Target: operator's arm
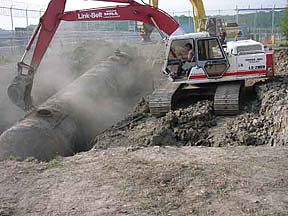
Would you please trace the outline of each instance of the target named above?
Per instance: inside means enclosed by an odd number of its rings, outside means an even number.
[[[188,53],[187,60],[188,62],[192,62],[194,57],[194,53],[193,50],[190,50]]]
[[[193,50],[189,50],[188,52],[184,52],[181,56],[180,55],[178,59],[184,62],[184,61],[187,62],[192,62],[194,58],[194,54]]]

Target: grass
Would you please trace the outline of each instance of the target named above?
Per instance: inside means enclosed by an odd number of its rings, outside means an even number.
[[[63,165],[62,157],[60,156],[56,156],[55,158],[48,163],[48,169],[61,168],[65,165]]]
[[[37,161],[37,159],[31,156],[29,158],[28,156],[25,160],[25,162],[30,162]]]
[[[288,47],[288,39],[281,39],[283,40],[276,41],[275,46],[278,47]]]
[[[12,155],[8,157],[8,160],[15,161],[21,161],[21,157]]]

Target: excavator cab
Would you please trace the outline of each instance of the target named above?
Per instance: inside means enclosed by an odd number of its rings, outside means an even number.
[[[189,80],[190,75],[198,75],[200,74],[205,75],[205,78],[210,79],[214,79],[221,78],[226,71],[227,71],[229,67],[229,63],[226,55],[221,45],[220,41],[218,37],[209,37],[208,33],[193,33],[190,34],[172,37],[168,43],[168,51],[166,54],[166,61],[164,65],[163,72],[169,76],[173,81],[179,81],[183,82]],[[186,44],[191,44],[191,47],[190,51],[186,49]],[[187,58],[192,52],[193,58]]]

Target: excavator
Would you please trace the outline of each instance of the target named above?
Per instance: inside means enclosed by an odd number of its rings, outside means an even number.
[[[193,12],[193,20],[194,28],[195,32],[200,32],[204,31],[209,32],[210,36],[218,36],[221,34],[226,34],[225,38],[229,41],[233,40],[241,34],[241,30],[240,26],[236,23],[227,23],[227,25],[225,25],[224,21],[222,18],[214,17],[207,17],[206,14],[203,2],[202,0],[189,0],[192,6]],[[143,23],[139,28],[141,33],[140,34],[142,37],[144,42],[148,42],[151,41],[150,36],[153,30],[153,27],[145,23]],[[155,8],[158,8],[159,2],[159,0],[149,0],[149,5],[150,5]]]
[[[206,16],[203,1],[201,0],[190,0],[193,10],[193,20],[194,28],[196,32],[200,32],[206,30]],[[139,26],[140,34],[144,42],[150,42],[151,40],[150,36],[154,28],[150,25],[146,23],[141,23]],[[150,5],[154,8],[158,8],[159,4],[159,0],[149,0],[149,5]],[[211,28],[211,27],[212,26],[208,27]],[[214,29],[215,28],[211,29],[214,30]]]
[[[65,11],[66,0],[51,0],[44,14],[40,19],[39,23],[32,36],[18,65],[17,75],[8,89],[8,95],[14,104],[27,111],[33,109],[33,103],[31,95],[31,91],[33,86],[33,79],[49,45],[53,38],[61,21],[91,21],[124,20],[132,20],[145,23],[156,28],[167,44],[165,60],[162,70],[163,74],[167,77],[167,81],[159,88],[154,91],[150,98],[149,104],[150,112],[157,117],[165,114],[175,107],[183,94],[202,94],[209,92],[214,98],[214,109],[217,114],[237,114],[239,111],[241,90],[245,81],[249,79],[270,77],[274,75],[273,57],[273,53],[264,49],[264,45],[252,40],[229,42],[225,51],[221,45],[219,38],[211,36],[206,32],[176,35],[181,26],[168,14],[161,10],[143,2],[139,3],[133,0],[100,0],[106,2],[122,3],[121,5],[73,11]],[[25,62],[29,51],[34,47],[35,40],[36,42],[32,58],[29,64]],[[186,58],[188,53],[191,58]],[[187,44],[189,48],[187,51]]]

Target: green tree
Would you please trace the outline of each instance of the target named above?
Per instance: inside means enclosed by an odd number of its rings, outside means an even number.
[[[282,16],[281,25],[281,29],[287,40],[288,40],[288,10],[287,8],[283,17]]]

